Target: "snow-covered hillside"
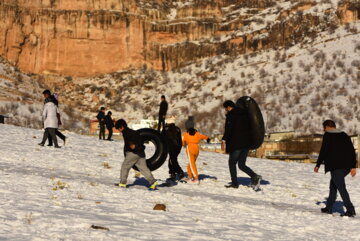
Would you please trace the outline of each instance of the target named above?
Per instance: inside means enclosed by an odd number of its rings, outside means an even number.
[[[250,158],[247,163],[264,178],[260,192],[255,192],[246,186],[250,181],[242,172],[238,174],[242,186],[236,190],[223,188],[229,179],[226,155],[201,152],[197,163],[202,179],[200,185],[180,184],[171,188],[160,187],[158,191],[150,192],[144,186],[146,182],[141,178],[137,180],[131,176],[128,182],[137,184],[125,190],[115,187],[113,183],[118,182],[120,166],[123,160],[121,141],[109,142],[96,140],[97,138],[66,133],[69,138],[69,144],[60,149],[37,146],[42,135],[41,131],[0,124],[0,201],[0,240],[7,240],[360,240],[358,229],[360,222],[358,218],[340,218],[339,213],[342,209],[342,201],[337,202],[335,216],[320,214],[319,210],[323,205],[328,192],[329,175],[313,173],[313,164],[290,163]],[[352,178],[348,177],[347,182],[349,192],[355,207],[359,207],[360,203],[359,177]],[[168,176],[167,164],[154,172],[154,176],[161,182]],[[160,202],[167,206],[168,211],[154,211],[153,206]],[[186,157],[184,151],[180,155],[180,165],[185,169]],[[105,227],[110,231],[91,229],[92,224]]]
[[[329,118],[334,119],[340,127],[355,135],[359,131],[360,111],[359,107],[360,101],[359,89],[360,81],[360,44],[359,37],[360,21],[340,28],[336,30],[322,32],[316,39],[306,38],[304,42],[285,49],[267,50],[239,56],[233,56],[223,55],[208,59],[173,72],[158,72],[151,70],[121,72],[103,76],[93,79],[82,79],[76,80],[76,87],[66,90],[64,96],[74,96],[74,92],[83,95],[83,102],[87,102],[83,109],[87,116],[94,119],[94,114],[100,105],[105,105],[114,112],[114,118],[124,117],[134,122],[138,122],[143,118],[157,117],[159,99],[161,94],[166,94],[170,105],[169,114],[176,115],[180,123],[186,119],[188,115],[193,115],[197,121],[199,129],[206,133],[222,133],[224,114],[221,104],[226,99],[236,100],[240,96],[249,95],[255,98],[263,110],[268,132],[294,130],[300,133],[318,133],[321,128],[322,121]]]

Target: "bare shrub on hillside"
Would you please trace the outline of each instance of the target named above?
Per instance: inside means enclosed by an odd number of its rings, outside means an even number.
[[[351,62],[351,66],[355,67],[360,68],[360,60],[354,60]]]

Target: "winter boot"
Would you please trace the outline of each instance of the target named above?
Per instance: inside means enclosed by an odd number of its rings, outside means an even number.
[[[184,174],[183,172],[178,174],[178,178],[179,180],[183,179],[185,175]]]
[[[237,189],[239,186],[239,185],[231,183],[230,183],[226,185],[223,185],[227,188],[233,188]]]
[[[251,178],[251,186],[255,187],[260,185],[261,179],[262,181],[262,176],[258,175],[257,175]]]
[[[327,214],[332,214],[332,212],[329,208],[325,207],[326,208],[321,208],[321,212]]]
[[[356,215],[356,214],[355,210],[348,210],[343,214],[340,215],[342,216],[345,217],[343,216],[348,217],[355,217]]]

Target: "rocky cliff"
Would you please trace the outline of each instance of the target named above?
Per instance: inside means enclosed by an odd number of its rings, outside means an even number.
[[[169,70],[184,66],[201,58],[224,54],[239,54],[251,52],[266,48],[275,48],[281,46],[290,46],[309,37],[314,37],[319,31],[359,19],[360,2],[340,2],[338,6],[325,8],[317,6],[318,1],[225,0],[209,1],[211,0],[176,1],[154,0],[150,1],[132,0],[11,0],[0,0],[0,55],[25,72],[30,73],[75,76],[93,76],[128,69],[152,68],[158,70]]]

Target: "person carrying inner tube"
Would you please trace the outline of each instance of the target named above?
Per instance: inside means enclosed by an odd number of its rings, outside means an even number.
[[[153,176],[147,165],[145,157],[145,147],[143,139],[137,131],[128,128],[126,121],[121,119],[116,122],[115,127],[117,129],[122,133],[124,141],[124,149],[125,159],[122,164],[120,174],[120,183],[117,185],[122,188],[127,188],[127,180],[130,169],[135,165],[139,170],[142,175],[143,175],[150,185],[149,189],[155,190],[158,184],[156,180]]]
[[[182,142],[183,146],[186,146],[186,153],[188,157],[189,161],[188,168],[187,166],[188,174],[188,180],[195,184],[199,184],[199,177],[196,165],[196,160],[199,154],[199,142],[202,140],[207,140],[207,142],[211,142],[208,136],[202,134],[193,128],[190,128],[188,131],[183,134],[183,140]]]

